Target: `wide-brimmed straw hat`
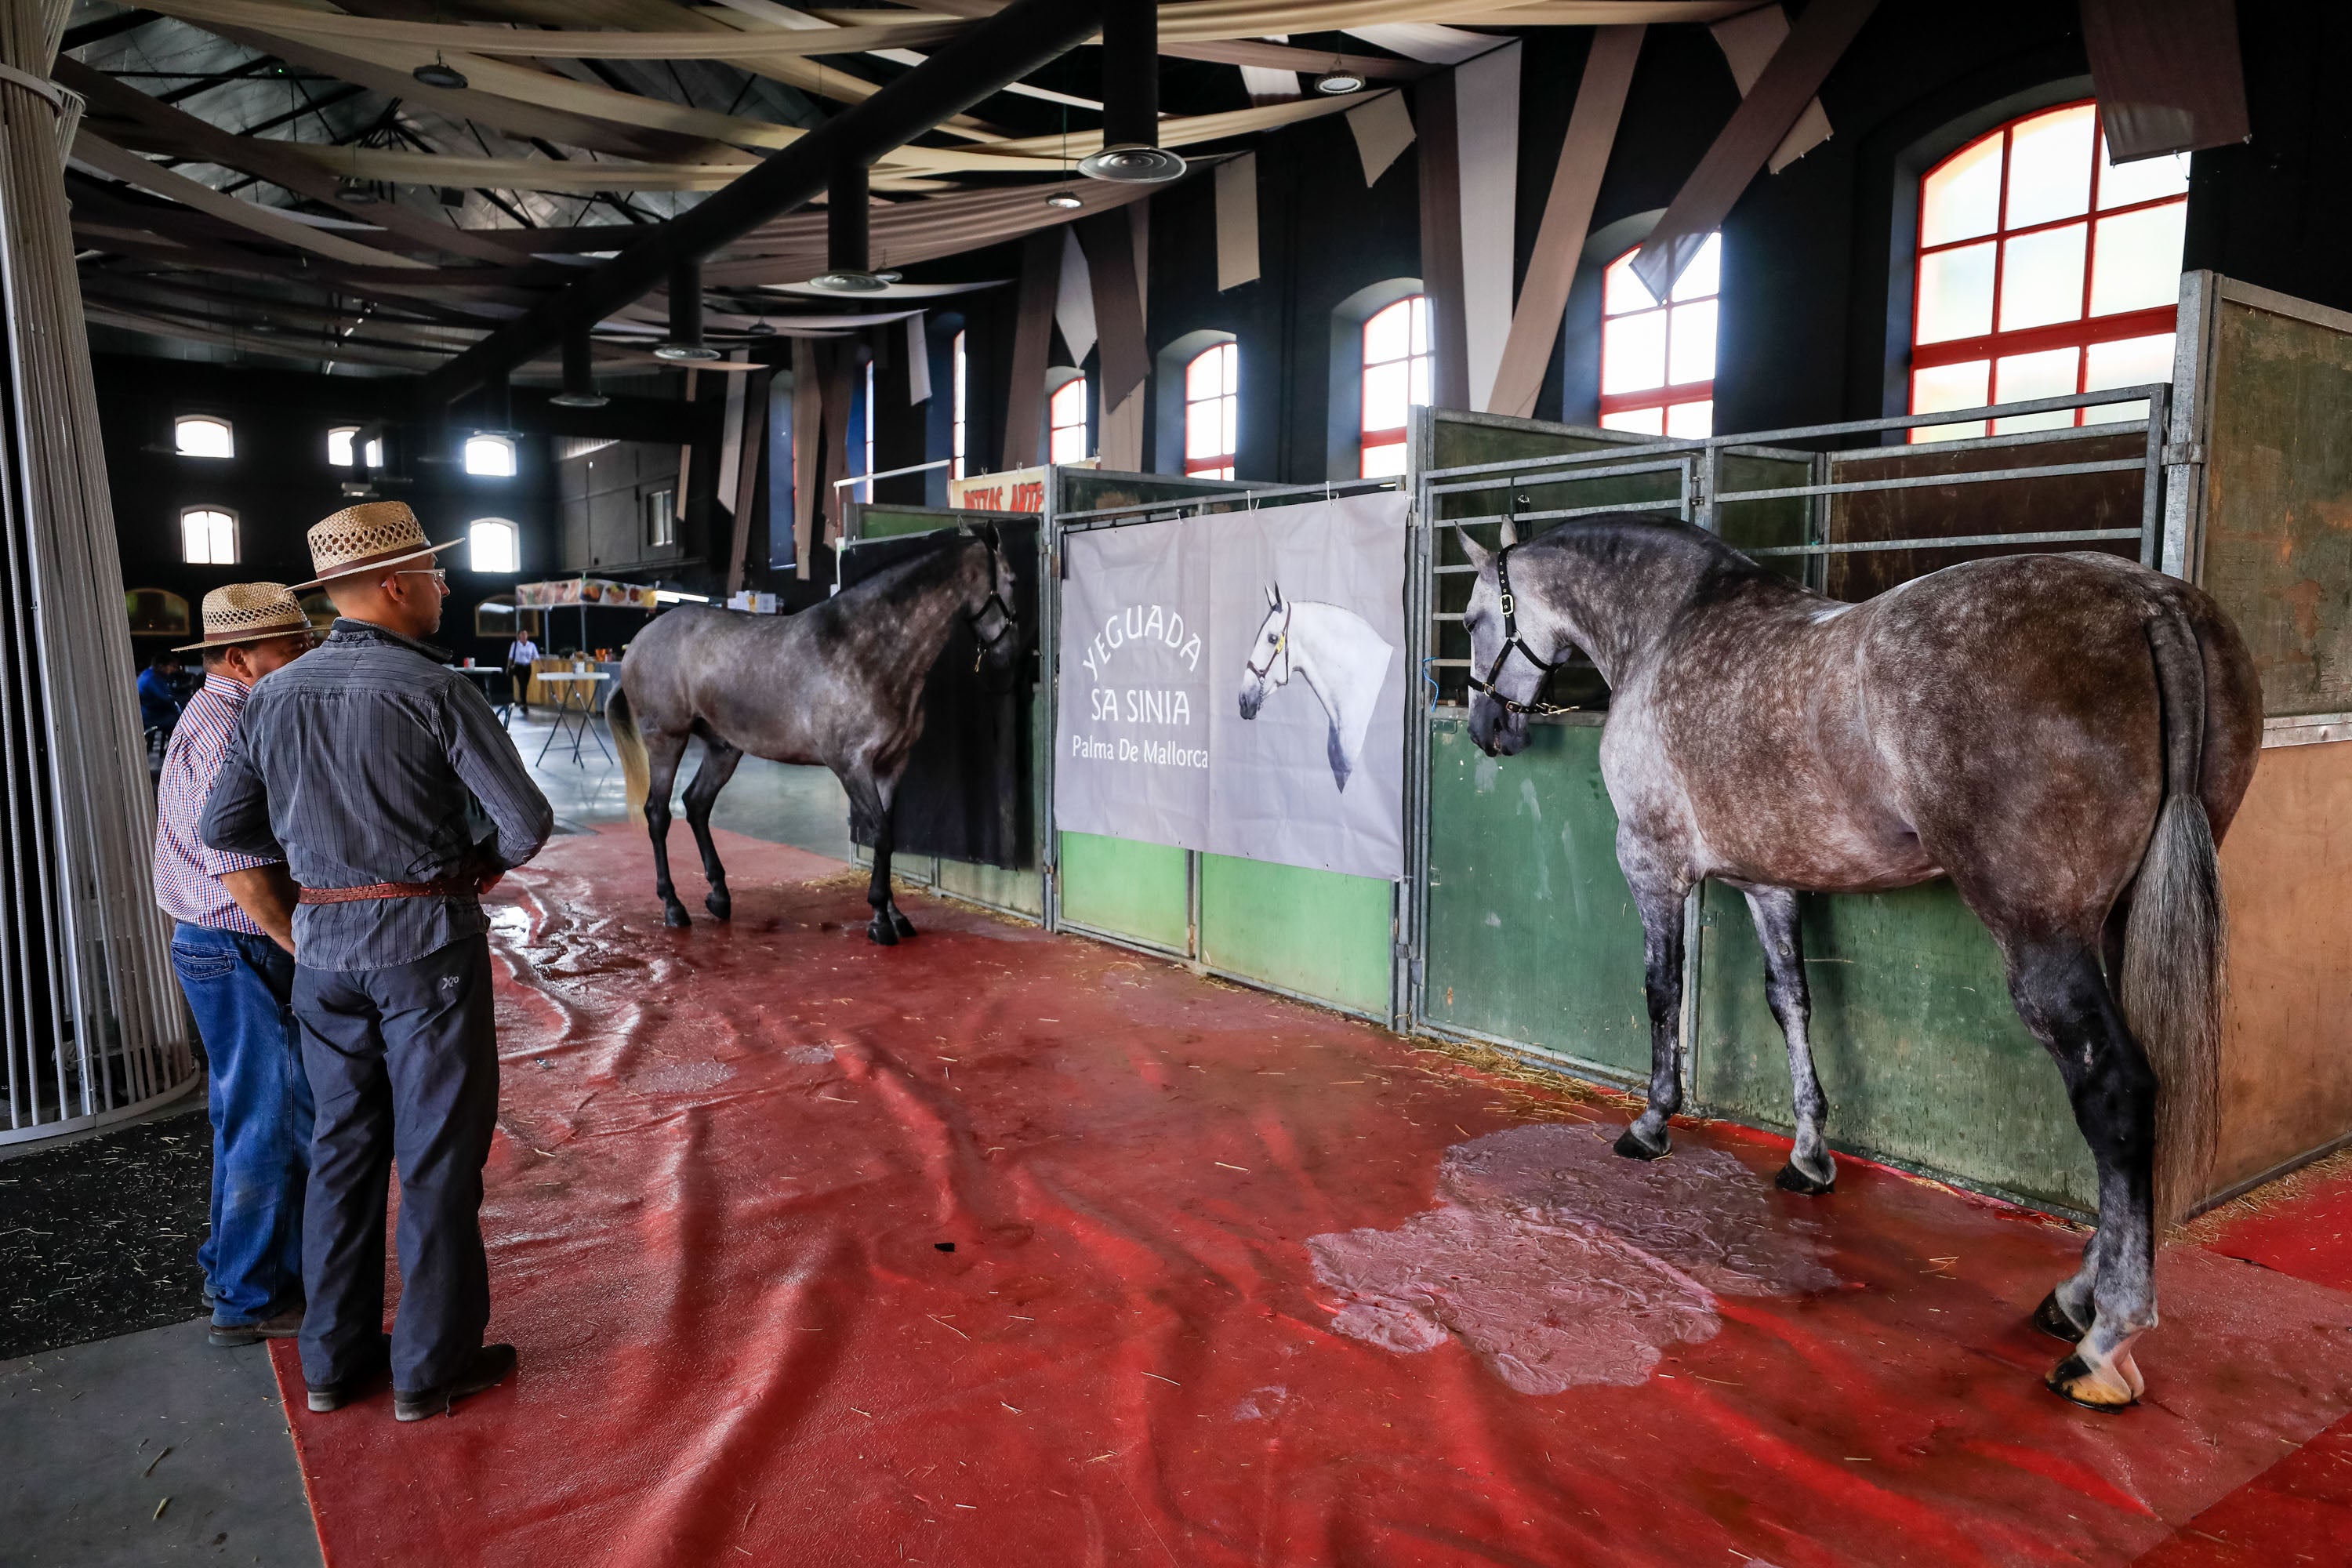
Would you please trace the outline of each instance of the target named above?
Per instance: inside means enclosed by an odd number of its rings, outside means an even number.
[[[307,537],[316,577],[293,586],[298,589],[316,587],[331,581],[393,566],[404,562],[430,556],[463,542],[455,540],[437,545],[428,542],[420,523],[407,504],[396,501],[370,501],[344,509],[312,526]]]
[[[288,586],[271,582],[230,584],[207,592],[202,605],[203,640],[173,650],[187,651],[260,641],[310,631],[310,620]]]

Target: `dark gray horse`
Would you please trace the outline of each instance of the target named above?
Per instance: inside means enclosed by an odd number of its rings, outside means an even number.
[[[712,805],[746,752],[782,763],[825,765],[841,780],[855,815],[874,837],[868,937],[887,946],[916,932],[891,897],[892,807],[899,778],[921,732],[924,682],[959,620],[971,625],[983,658],[1003,671],[1019,654],[1013,574],[992,525],[975,534],[956,531],[938,549],[896,565],[796,615],[774,618],[684,605],[658,616],[630,644],[607,715],[621,754],[628,799],[644,806],[667,925],[683,928],[692,922],[672,883],[666,847],[673,783],[690,735],[703,739],[706,755],[684,797],[709,887],[705,905],[717,919],[728,920],[732,904],[709,826]]]
[[[1464,536],[1478,572],[1465,618],[1474,651],[1470,733],[1489,755],[1517,752],[1544,669],[1581,647],[1612,689],[1600,761],[1619,818],[1618,856],[1643,921],[1654,1060],[1647,1108],[1615,1145],[1636,1159],[1663,1156],[1681,1095],[1678,1054],[1685,894],[1710,877],[1744,892],[1766,957],[1769,1001],[1785,1034],[1794,1090],[1796,1142],[1781,1186],[1826,1193],[1835,1179],[1807,1036],[1809,1005],[1795,893],[1883,890],[1948,875],[2000,946],[2017,1012],[2055,1059],[2098,1170],[2098,1222],[2078,1272],[2053,1290],[2033,1321],[2077,1347],[2045,1379],[2052,1389],[2093,1408],[2126,1406],[2144,1390],[2129,1347],[2157,1320],[2153,1277],[2156,1229],[2203,1196],[2216,1142],[2223,930],[2215,848],[2252,779],[2261,739],[2260,689],[2243,642],[2210,597],[2194,587],[2109,555],[2039,553],[1971,562],[1915,580],[1858,605],[1832,601],[1789,584],[1696,527],[1622,513],[1580,519],[1493,553]]]

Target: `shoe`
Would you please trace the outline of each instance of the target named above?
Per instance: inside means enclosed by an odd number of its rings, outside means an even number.
[[[329,1384],[306,1384],[308,1409],[313,1413],[331,1413],[359,1398],[389,1372],[391,1338],[389,1334],[381,1334],[375,1355],[366,1368],[350,1377]]]
[[[247,1324],[226,1325],[215,1322],[208,1327],[207,1339],[211,1345],[226,1348],[249,1345],[269,1339],[295,1338],[299,1334],[305,1309],[298,1304],[261,1321]]]
[[[457,1376],[446,1384],[415,1394],[394,1392],[394,1415],[397,1422],[412,1422],[449,1413],[455,1402],[495,1387],[515,1370],[518,1356],[511,1344],[499,1343],[481,1347],[473,1352]]]

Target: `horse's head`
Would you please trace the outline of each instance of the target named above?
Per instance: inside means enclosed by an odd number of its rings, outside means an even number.
[[[1269,609],[1250,646],[1239,694],[1240,717],[1253,721],[1272,689],[1288,682],[1293,663],[1290,641],[1292,605],[1282,597],[1277,584],[1269,584],[1265,590]]]
[[[976,558],[984,551],[984,568],[973,574],[963,610],[981,647],[981,661],[1001,673],[1012,668],[1020,652],[1020,624],[1012,607],[1015,588],[1014,576],[995,524],[984,523],[965,546]]]
[[[1511,756],[1522,751],[1528,742],[1527,708],[1534,703],[1547,671],[1517,644],[1517,605],[1507,603],[1498,581],[1502,551],[1489,552],[1465,531],[1459,537],[1476,571],[1463,622],[1471,642],[1471,687],[1467,724],[1474,742],[1488,756]],[[1507,518],[1500,534],[1504,552],[1518,542],[1515,526]]]

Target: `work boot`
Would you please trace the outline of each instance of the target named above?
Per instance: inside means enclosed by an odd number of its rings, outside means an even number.
[[[396,1421],[410,1422],[450,1413],[455,1402],[495,1387],[515,1370],[518,1356],[512,1344],[499,1343],[483,1346],[474,1352],[456,1376],[444,1384],[414,1394],[394,1391],[394,1414]]]
[[[331,1413],[359,1397],[389,1372],[391,1338],[389,1334],[381,1334],[374,1355],[365,1366],[347,1378],[328,1384],[306,1384],[308,1408],[314,1413]]]
[[[298,1304],[263,1320],[247,1324],[227,1325],[215,1322],[208,1326],[207,1342],[216,1347],[236,1347],[253,1344],[268,1339],[293,1338],[299,1334],[305,1309]]]

